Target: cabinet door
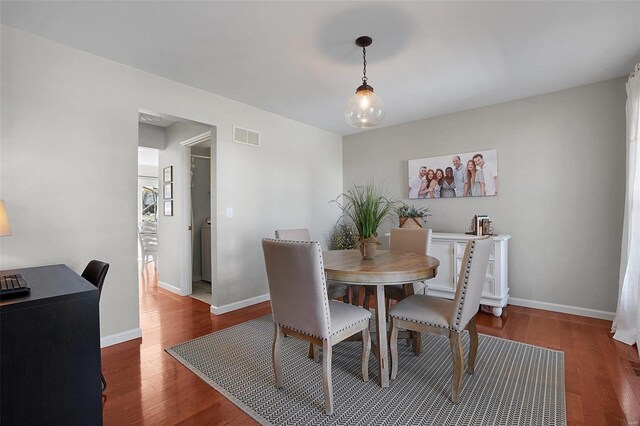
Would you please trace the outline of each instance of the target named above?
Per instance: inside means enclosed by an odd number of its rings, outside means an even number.
[[[454,280],[455,274],[455,267],[454,242],[448,241],[433,241],[431,255],[440,261],[436,277],[428,281],[429,289],[455,291],[455,286]]]

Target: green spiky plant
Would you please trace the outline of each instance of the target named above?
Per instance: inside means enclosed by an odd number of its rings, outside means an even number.
[[[351,220],[356,228],[360,237],[364,239],[372,237],[377,237],[377,229],[384,220],[388,218],[397,204],[397,201],[387,198],[384,194],[382,185],[376,185],[373,181],[369,181],[366,185],[362,186],[356,185],[342,194],[335,200],[345,216]],[[343,200],[341,204],[339,200],[341,196]]]

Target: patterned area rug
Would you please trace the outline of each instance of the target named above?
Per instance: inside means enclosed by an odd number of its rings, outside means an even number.
[[[285,337],[283,347],[284,389],[275,389],[271,358],[272,318],[268,315],[168,348],[167,352],[262,424],[285,425],[565,425],[564,353],[480,334],[475,375],[465,373],[460,405],[450,403],[452,367],[448,338],[423,334],[423,353],[416,358],[404,342],[399,342],[399,377],[383,390],[377,383],[377,365],[372,354],[370,361],[370,382],[363,382],[360,373],[360,342],[343,342],[334,347],[333,362],[334,415],[324,415],[322,387],[322,365],[307,358],[308,344],[298,339]],[[465,362],[468,351],[468,335],[464,334]]]

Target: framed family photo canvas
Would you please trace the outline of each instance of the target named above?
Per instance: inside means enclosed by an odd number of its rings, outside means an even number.
[[[408,199],[435,198],[483,197],[497,195],[499,187],[497,157],[497,150],[480,150],[471,152],[458,153],[442,156],[421,158],[408,161]]]

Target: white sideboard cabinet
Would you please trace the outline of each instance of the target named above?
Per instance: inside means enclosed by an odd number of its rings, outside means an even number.
[[[433,233],[431,256],[438,258],[440,263],[436,277],[427,281],[428,289],[428,294],[453,299],[455,295],[456,287],[466,245],[469,240],[477,237],[472,235],[448,233]],[[493,237],[494,245],[490,258],[480,304],[491,306],[494,316],[500,316],[503,308],[507,303],[509,295],[508,276],[508,240],[512,237],[509,235],[498,235]]]

